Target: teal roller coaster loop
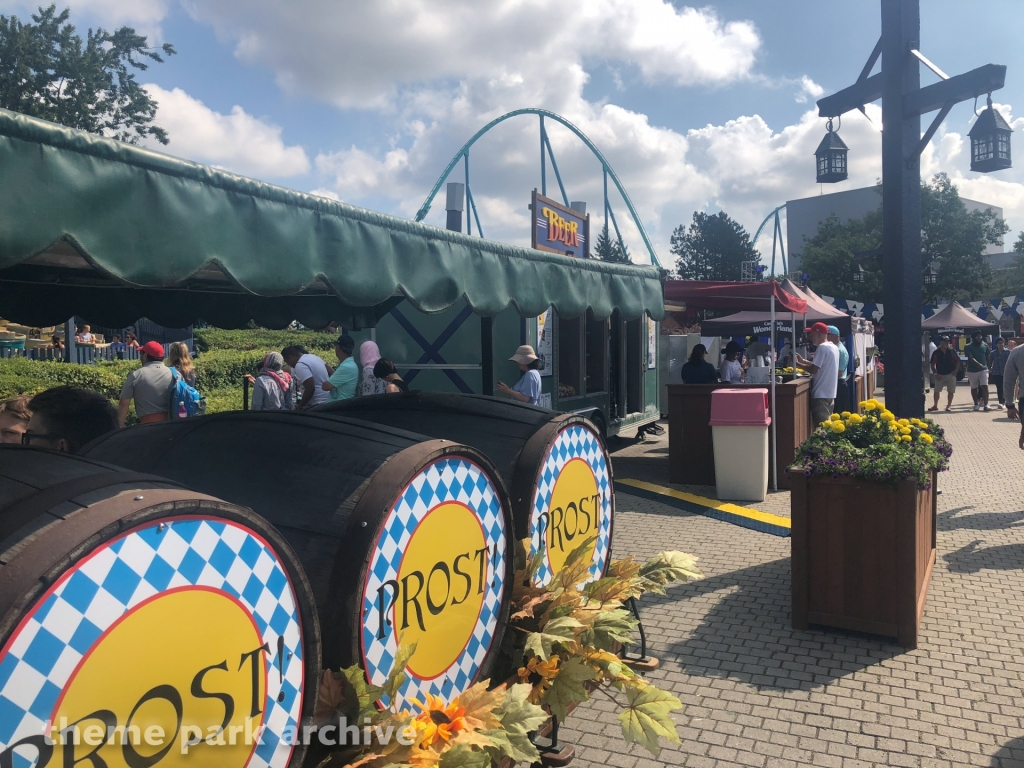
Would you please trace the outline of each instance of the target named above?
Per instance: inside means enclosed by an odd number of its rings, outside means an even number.
[[[787,274],[787,265],[785,249],[781,226],[780,213],[787,208],[785,203],[776,208],[766,216],[760,225],[751,241],[751,245],[755,247],[758,238],[769,221],[773,220],[773,239],[771,269],[770,274],[775,275],[776,252],[777,246],[780,252],[782,265],[783,275]]]
[[[482,231],[469,185],[468,166],[469,151],[473,144],[491,129],[505,120],[522,115],[539,115],[541,119],[541,142],[542,174],[544,174],[545,154],[549,155],[563,199],[567,197],[543,123],[543,118],[550,118],[572,131],[591,151],[601,164],[603,173],[612,180],[624,202],[639,232],[653,264],[660,267],[660,262],[646,231],[629,197],[619,179],[601,152],[581,130],[561,116],[551,111],[537,108],[523,108],[503,115],[491,121],[472,136],[453,158],[439,178],[415,216],[415,221],[422,221],[430,211],[432,202],[444,183],[459,161],[463,158],[466,166],[467,219],[472,215],[476,220],[478,231]],[[607,183],[605,183],[605,195],[604,206],[606,223],[609,213],[621,244],[621,237],[607,198]],[[546,193],[546,177],[542,184],[542,193]]]

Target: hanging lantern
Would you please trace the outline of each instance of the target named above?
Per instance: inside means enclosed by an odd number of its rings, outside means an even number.
[[[924,284],[929,285],[935,285],[938,281],[938,271],[935,269],[933,264],[929,263],[924,272],[923,279]]]
[[[1011,168],[1010,134],[1012,130],[1001,114],[993,108],[990,93],[987,102],[987,108],[981,112],[969,133],[971,144],[971,170],[984,173]]]
[[[819,145],[815,153],[817,165],[817,183],[834,183],[843,181],[848,178],[847,165],[848,146],[842,141],[837,131],[833,129],[832,119],[830,118],[827,124],[827,133]]]

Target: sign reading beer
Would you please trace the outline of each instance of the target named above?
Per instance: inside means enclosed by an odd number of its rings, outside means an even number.
[[[576,423],[560,431],[548,452],[538,477],[531,515],[531,554],[544,551],[545,558],[536,578],[538,585],[547,585],[564,564],[570,553],[588,538],[596,537],[590,552],[590,580],[601,578],[607,565],[610,553],[613,502],[608,459],[598,436],[588,428]]]
[[[294,591],[276,553],[259,535],[237,524],[220,519],[189,517],[149,524],[104,544],[68,569],[22,620],[0,653],[0,765],[34,767],[84,765],[129,768],[181,765],[196,766],[284,768],[291,758],[305,684],[300,621]]]
[[[533,189],[531,208],[533,215],[532,238],[531,246],[535,249],[584,258],[590,256],[590,221],[589,217],[539,194]]]
[[[382,524],[362,588],[361,631],[361,654],[370,683],[379,685],[387,679],[400,646],[416,643],[416,651],[406,668],[407,678],[398,694],[399,703],[430,693],[449,701],[474,683],[492,646],[506,584],[507,530],[498,492],[486,474],[473,462],[464,458],[446,458],[425,467],[401,493]]]

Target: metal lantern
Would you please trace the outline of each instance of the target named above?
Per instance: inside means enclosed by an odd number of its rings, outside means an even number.
[[[865,282],[865,271],[860,263],[856,263],[855,267],[856,267],[852,277],[853,282],[860,283]]]
[[[935,285],[938,280],[938,273],[932,264],[928,264],[928,265],[924,272],[923,281],[925,285]]]
[[[831,117],[827,124],[827,132],[816,151],[817,183],[834,183],[843,181],[848,178],[847,161],[848,148],[834,128]]]
[[[1011,162],[1010,136],[1012,129],[1000,113],[993,108],[991,95],[988,96],[986,109],[981,112],[969,133],[971,144],[971,170],[984,173],[1010,168]]]

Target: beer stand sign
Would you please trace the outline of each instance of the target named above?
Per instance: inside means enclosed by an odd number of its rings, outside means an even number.
[[[259,534],[236,522],[210,517],[185,517],[142,525],[104,543],[68,568],[23,617],[0,652],[0,767],[13,768],[80,765],[95,768],[146,768],[169,765],[285,768],[292,757],[304,694],[303,639],[295,591],[277,553]]]
[[[587,259],[590,254],[590,217],[543,196],[534,189],[532,193],[531,208],[533,219],[531,245],[534,249]]]
[[[416,650],[406,667],[406,680],[396,693],[399,707],[428,693],[449,701],[470,687],[489,665],[509,587],[507,552],[508,535],[501,494],[480,466],[466,457],[442,458],[423,468],[404,488],[381,523],[362,582],[360,638],[363,665],[370,683],[380,686],[386,680],[401,646],[416,645]]]
[[[609,461],[600,438],[590,427],[577,423],[561,429],[548,449],[537,478],[530,523],[531,553],[544,552],[545,556],[534,582],[545,587],[563,567],[570,553],[589,537],[597,537],[589,547],[590,572],[588,581],[602,578],[610,557],[613,509],[613,496]]]

